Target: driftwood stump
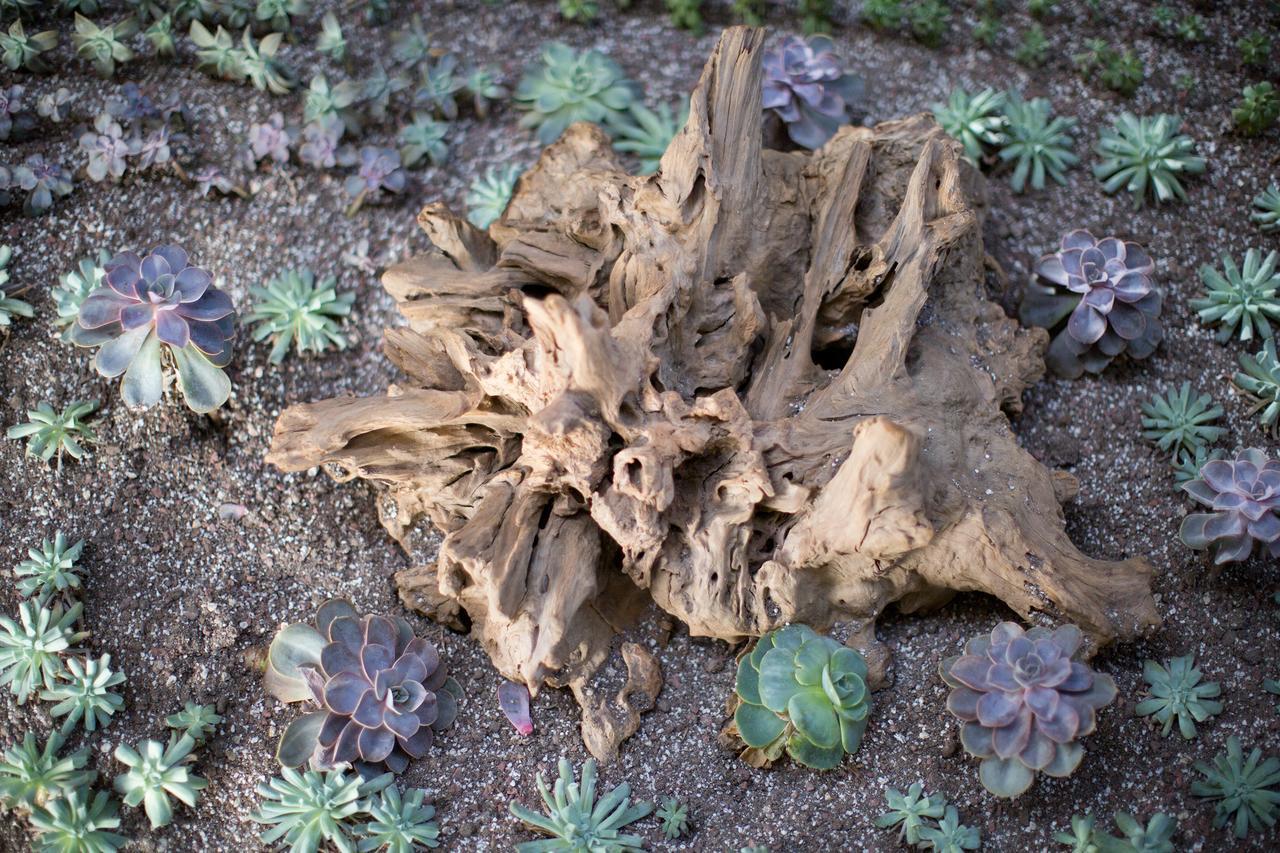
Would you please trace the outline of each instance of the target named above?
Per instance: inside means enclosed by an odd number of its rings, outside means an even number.
[[[1005,415],[1043,371],[1044,331],[1021,328],[983,295],[982,179],[928,115],[842,130],[817,153],[761,150],[761,31],[734,27],[724,33],[692,95],[689,118],[652,178],[626,175],[599,128],[574,124],[521,179],[507,212],[485,234],[436,203],[418,217],[438,250],[390,269],[383,278],[409,325],[386,330],[385,352],[410,378],[380,398],[331,400],[291,407],[279,419],[269,461],[288,471],[321,465],[386,485],[396,504],[386,526],[398,539],[424,514],[445,533],[437,565],[407,570],[398,578],[405,600],[449,622],[460,605],[500,673],[530,686],[582,684],[605,659],[618,628],[647,596],[699,635],[738,640],[795,620],[820,628],[851,623],[854,644],[874,645],[873,621],[890,602],[908,611],[938,604],[962,589],[990,592],[1020,614],[1078,623],[1096,643],[1134,636],[1157,622],[1145,559],[1105,562],[1084,557],[1066,537],[1060,503],[1075,494],[1073,477],[1049,471],[1019,446]]]

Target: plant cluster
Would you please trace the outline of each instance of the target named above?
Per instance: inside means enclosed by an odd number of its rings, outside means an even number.
[[[1079,766],[1085,752],[1079,740],[1095,730],[1097,712],[1116,698],[1116,685],[1110,676],[1093,671],[1087,664],[1072,659],[1084,640],[1079,629],[1069,624],[1052,631],[1039,627],[1026,631],[1014,623],[1004,622],[990,633],[968,641],[964,654],[942,661],[939,674],[952,689],[946,708],[963,723],[960,740],[965,750],[981,760],[979,775],[983,786],[997,797],[1014,798],[1028,790],[1038,773],[1056,777],[1068,776]]]
[[[92,129],[86,131],[79,137],[79,147],[86,157],[86,174],[96,183],[110,178],[118,182],[129,169],[136,172],[170,169],[182,175],[177,156],[189,139],[184,130],[192,126],[191,116],[174,92],[158,103],[144,94],[135,83],[126,83],[119,93],[108,98],[102,111],[95,117]]]
[[[1046,356],[1046,363],[1061,376],[1075,379],[1085,372],[1098,373],[1125,351],[1134,359],[1144,359],[1152,354],[1164,334],[1159,317],[1163,294],[1153,283],[1154,261],[1140,245],[1110,236],[1099,240],[1085,230],[1075,230],[1063,236],[1059,252],[1043,256],[1035,267],[1037,279],[1029,286],[1021,308],[1022,322],[1056,331]]]
[[[1246,136],[1258,136],[1273,126],[1280,117],[1280,97],[1272,83],[1264,81],[1244,88],[1240,100],[1233,108],[1231,113],[1232,119],[1237,129]]]
[[[259,341],[269,338],[274,342],[268,360],[274,364],[281,363],[292,346],[299,354],[324,352],[331,346],[340,350],[346,348],[348,341],[339,330],[339,322],[349,315],[355,297],[354,293],[338,294],[335,287],[336,277],[330,275],[317,282],[314,272],[305,268],[285,271],[262,286],[249,289],[255,303],[244,322],[257,325],[252,334],[253,340]]]
[[[560,137],[570,124],[581,120],[601,124],[617,119],[640,96],[639,87],[626,77],[620,66],[610,58],[596,50],[576,51],[563,43],[552,42],[542,46],[539,61],[526,70],[513,95],[515,105],[525,113],[520,122],[521,126],[535,130],[539,143],[546,145]]]
[[[198,20],[192,20],[188,35],[196,49],[197,67],[216,77],[233,82],[247,82],[259,90],[277,94],[286,94],[297,86],[296,72],[278,56],[284,40],[284,33],[272,32],[255,40],[250,27],[245,27],[237,44],[235,37],[220,25],[212,32]]]
[[[1260,749],[1255,747],[1246,759],[1238,737],[1232,736],[1227,739],[1225,752],[1218,754],[1211,763],[1196,762],[1195,768],[1204,778],[1192,783],[1191,794],[1214,802],[1214,826],[1221,827],[1231,825],[1237,838],[1245,838],[1250,830],[1258,830],[1275,825],[1280,797],[1280,759],[1269,757],[1264,759]]]
[[[294,623],[283,628],[271,642],[265,683],[268,692],[285,702],[310,701],[316,709],[292,721],[281,737],[276,757],[284,767],[298,767],[309,762],[314,769],[326,769],[345,763],[354,764],[365,778],[370,778],[384,766],[396,774],[403,771],[411,758],[423,758],[437,734],[452,725],[462,693],[460,685],[449,676],[434,645],[415,636],[405,619],[368,615],[361,618],[347,601],[328,600],[317,611],[314,624]]]
[[[1211,511],[1188,514],[1183,520],[1179,534],[1183,543],[1194,549],[1208,549],[1216,564],[1245,560],[1253,551],[1256,542],[1273,558],[1280,555],[1280,462],[1270,458],[1262,449],[1249,448],[1242,451],[1233,459],[1210,460],[1201,468],[1199,477],[1182,484],[1183,491]]]
[[[1178,175],[1196,175],[1205,172],[1206,161],[1195,153],[1195,141],[1180,132],[1181,121],[1178,117],[1166,114],[1138,117],[1125,111],[1116,119],[1111,128],[1103,131],[1096,146],[1100,161],[1094,167],[1094,174],[1103,184],[1104,193],[1112,194],[1123,188],[1134,196],[1134,208],[1142,208],[1148,193],[1160,204],[1175,198],[1186,201],[1186,194]]]
[[[875,826],[882,828],[898,827],[898,840],[922,850],[952,853],[980,849],[981,839],[978,829],[961,824],[955,807],[948,804],[942,795],[923,795],[921,784],[915,782],[905,794],[893,788],[886,789],[885,796],[890,810],[874,819]]]
[[[1224,342],[1235,334],[1244,342],[1250,341],[1256,336],[1269,340],[1273,335],[1272,321],[1280,321],[1280,270],[1277,266],[1280,252],[1273,251],[1264,256],[1260,250],[1248,249],[1239,267],[1229,252],[1221,255],[1222,272],[1207,265],[1200,267],[1199,275],[1205,287],[1205,296],[1190,300],[1189,305],[1198,315],[1202,323],[1219,326],[1216,337],[1219,342]]]
[[[1138,716],[1149,716],[1162,725],[1162,735],[1168,736],[1176,723],[1182,738],[1190,740],[1197,735],[1196,724],[1222,712],[1222,703],[1216,699],[1222,693],[1218,682],[1203,682],[1201,671],[1195,666],[1193,655],[1170,659],[1164,665],[1150,659],[1144,663],[1143,676],[1148,685],[1149,697],[1136,705],[1135,712]]]
[[[100,374],[110,379],[122,375],[121,392],[126,406],[148,408],[160,400],[168,380],[165,373],[175,373],[187,406],[202,414],[220,407],[230,396],[231,384],[223,370],[231,358],[234,333],[234,308],[229,297],[213,285],[210,273],[191,264],[185,249],[171,245],[158,247],[144,257],[128,251],[115,255],[106,266],[105,283],[83,301],[71,336],[77,346],[99,347],[92,363]]]
[[[644,842],[642,836],[622,832],[626,827],[651,813],[654,807],[647,803],[630,803],[630,785],[624,782],[596,802],[596,765],[594,759],[588,759],[583,766],[580,782],[574,780],[573,769],[568,760],[561,758],[558,765],[559,777],[550,790],[540,772],[537,778],[537,786],[546,809],[545,816],[513,800],[509,806],[511,813],[534,831],[550,836],[550,841],[526,842],[516,845],[518,853],[535,853],[552,850],[625,853],[643,850]]]
[[[1058,832],[1054,837],[1058,842],[1069,846],[1077,853],[1175,853],[1172,838],[1177,828],[1176,820],[1163,813],[1156,813],[1145,826],[1129,814],[1118,811],[1113,818],[1123,837],[1113,836],[1096,828],[1094,815],[1074,816],[1070,821],[1071,832]]]
[[[830,40],[822,35],[808,38],[788,37],[774,50],[766,52],[763,61],[763,109],[775,115],[782,122],[791,141],[799,147],[819,149],[841,126],[854,120],[863,92],[863,83],[860,77],[846,71]]]
[[[739,661],[735,686],[734,728],[747,747],[742,757],[756,767],[776,761],[784,751],[796,762],[815,769],[833,769],[846,755],[857,751],[867,725],[871,706],[866,663],[860,653],[797,623],[762,635],[753,650]]]

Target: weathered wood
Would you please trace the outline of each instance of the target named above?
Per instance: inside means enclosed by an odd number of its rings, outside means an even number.
[[[1082,556],[1065,535],[1059,502],[1075,492],[1071,479],[1047,470],[1017,444],[1006,415],[1043,371],[1044,331],[1022,329],[983,296],[982,179],[928,115],[842,130],[819,152],[779,152],[761,148],[761,32],[737,27],[723,34],[692,97],[689,118],[651,178],[625,175],[597,127],[573,125],[520,181],[509,209],[484,235],[435,204],[419,217],[439,251],[396,266],[384,278],[411,327],[388,331],[387,350],[411,379],[384,397],[293,406],[281,416],[269,460],[290,471],[326,463],[385,485],[399,508],[387,526],[397,537],[424,514],[445,533],[437,566],[400,573],[406,601],[455,619],[458,602],[502,675],[530,686],[583,684],[609,652],[616,633],[645,598],[686,622],[692,634],[737,640],[795,620],[823,629],[846,622],[860,645],[874,645],[873,621],[892,602],[908,610],[940,604],[956,590],[988,591],[1024,616],[1078,623],[1096,643],[1136,636],[1157,622],[1146,560],[1101,561]]]

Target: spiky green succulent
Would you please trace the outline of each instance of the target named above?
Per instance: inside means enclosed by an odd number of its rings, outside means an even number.
[[[273,29],[285,32],[289,31],[293,23],[293,18],[306,14],[308,10],[307,0],[258,0],[255,12],[255,18]]]
[[[342,62],[346,58],[347,48],[347,41],[337,18],[332,11],[326,11],[321,20],[321,31],[317,36],[315,46],[317,51],[325,55],[334,62]]]
[[[615,61],[596,50],[577,51],[560,42],[551,42],[543,46],[537,63],[527,69],[514,94],[515,105],[526,112],[520,122],[522,127],[534,129],[539,143],[546,145],[556,140],[575,121],[602,123],[615,118],[639,96],[638,86],[626,77],[622,69]]]
[[[331,120],[338,122],[339,136],[343,133],[358,133],[361,128],[361,122],[354,106],[360,98],[360,85],[352,81],[344,81],[332,86],[324,74],[317,73],[311,79],[304,95],[303,118],[305,123],[323,123]]]
[[[1253,199],[1252,204],[1254,211],[1251,215],[1251,221],[1256,222],[1263,233],[1274,233],[1280,231],[1280,185],[1273,183]]]
[[[399,129],[397,139],[400,145],[399,149],[403,163],[406,168],[412,168],[425,158],[433,165],[439,165],[447,161],[449,150],[445,140],[449,126],[424,112],[414,112],[412,121]]]
[[[1065,170],[1076,164],[1079,158],[1072,152],[1073,141],[1070,132],[1077,122],[1074,118],[1052,116],[1050,102],[1043,98],[1035,98],[1025,101],[1016,92],[1007,95],[1004,113],[1006,132],[999,153],[1000,160],[1015,163],[1010,180],[1015,193],[1023,193],[1028,183],[1033,189],[1044,189],[1046,175],[1061,185],[1066,183]]]
[[[77,789],[92,782],[96,774],[91,770],[84,770],[89,751],[86,746],[66,756],[58,756],[65,738],[56,732],[50,734],[43,747],[38,746],[34,733],[27,731],[21,743],[8,747],[0,760],[0,804],[7,808],[20,808],[28,810],[68,795]]]
[[[117,807],[107,791],[99,791],[89,801],[90,791],[86,788],[72,791],[64,798],[48,802],[45,806],[34,809],[30,817],[31,828],[35,831],[34,850],[38,853],[115,853],[127,842],[123,835],[110,831],[119,827]]]
[[[946,807],[946,799],[939,794],[924,796],[921,783],[913,783],[905,794],[894,788],[887,788],[884,795],[890,810],[875,818],[874,823],[879,829],[898,827],[898,840],[913,846],[921,844],[921,831],[944,816]]]
[[[1272,338],[1272,321],[1280,321],[1280,272],[1276,269],[1280,252],[1272,251],[1265,257],[1259,249],[1248,249],[1239,268],[1229,251],[1221,255],[1222,273],[1206,264],[1198,271],[1206,291],[1206,296],[1190,300],[1189,304],[1205,325],[1218,325],[1217,340],[1223,343],[1237,331],[1240,341],[1252,340],[1256,332],[1260,338]]]
[[[194,740],[197,745],[202,744],[222,719],[212,705],[200,704],[187,700],[184,704],[183,709],[165,718],[165,724],[179,734],[188,736]]]
[[[1023,33],[1022,39],[1014,51],[1015,60],[1025,66],[1034,68],[1042,65],[1047,61],[1051,45],[1049,40],[1046,36],[1043,27],[1039,24],[1034,24]]]
[[[970,94],[962,88],[957,87],[952,90],[946,103],[934,103],[931,108],[935,118],[944,131],[963,144],[967,159],[976,164],[983,158],[987,146],[997,146],[1005,141],[1005,117],[1001,114],[1006,95],[988,87],[977,94]]]
[[[294,851],[315,851],[325,841],[342,853],[356,853],[357,846],[352,834],[354,827],[350,821],[362,811],[361,799],[387,787],[394,777],[388,773],[361,785],[358,775],[348,778],[340,768],[323,772],[312,770],[301,773],[292,768],[284,767],[280,776],[259,785],[257,789],[261,802],[257,811],[250,815],[250,819],[268,827],[258,838],[267,845],[288,845]]]
[[[55,689],[58,677],[64,670],[61,655],[89,636],[89,631],[76,630],[75,626],[82,613],[82,605],[78,602],[65,609],[60,602],[50,607],[43,599],[29,599],[19,603],[17,620],[7,616],[0,616],[0,686],[7,685],[19,704],[24,704],[30,696],[42,687],[49,690]]]
[[[523,170],[518,164],[510,163],[499,166],[490,166],[483,175],[477,176],[471,184],[465,199],[468,221],[478,228],[486,229],[503,214],[513,194],[517,180]]]
[[[981,837],[978,829],[960,823],[956,807],[947,805],[942,819],[934,826],[925,826],[919,831],[922,844],[935,853],[960,853],[965,850],[977,850],[981,844]]]
[[[1253,401],[1251,413],[1258,413],[1263,426],[1275,430],[1280,419],[1280,364],[1274,338],[1269,338],[1264,341],[1262,350],[1255,355],[1244,353],[1238,357],[1241,368],[1233,377],[1233,383]]]
[[[60,730],[67,734],[81,722],[85,731],[91,732],[108,724],[112,715],[123,707],[123,698],[111,692],[111,688],[123,684],[126,679],[124,672],[111,670],[111,655],[105,654],[98,659],[88,658],[71,658],[54,689],[41,691],[40,699],[57,703],[49,710],[52,717],[66,717]]]
[[[1101,133],[1096,149],[1101,160],[1093,168],[1095,177],[1102,182],[1104,192],[1111,194],[1123,189],[1132,194],[1134,209],[1142,208],[1149,193],[1159,204],[1176,198],[1185,201],[1188,196],[1178,176],[1202,174],[1206,168],[1206,160],[1195,154],[1196,144],[1192,138],[1179,132],[1182,124],[1180,117],[1167,114],[1139,117],[1125,111],[1115,121],[1112,126]]]
[[[1198,478],[1203,467],[1208,461],[1224,458],[1226,452],[1220,448],[1216,448],[1211,451],[1201,446],[1191,453],[1185,450],[1179,450],[1171,462],[1174,472],[1175,490],[1178,494],[1182,493],[1181,486],[1185,483]]]
[[[796,762],[815,769],[831,769],[837,766],[846,754],[856,753],[867,725],[871,706],[866,663],[860,653],[797,623],[772,631],[760,638],[754,650],[739,661],[735,690],[738,702],[733,721],[751,756],[758,754],[766,763],[778,759],[784,750]]]
[[[74,19],[75,30],[72,35],[72,42],[78,55],[92,63],[97,74],[102,77],[112,77],[118,64],[125,64],[135,57],[127,42],[138,30],[138,21],[131,16],[109,25],[101,27],[77,12]]]
[[[1258,136],[1274,125],[1280,116],[1280,97],[1271,83],[1264,81],[1244,88],[1240,99],[1231,111],[1232,119],[1237,129],[1246,136]]]
[[[670,104],[659,104],[656,110],[651,110],[638,102],[631,105],[626,114],[613,120],[609,127],[614,136],[613,146],[616,150],[634,154],[640,161],[640,174],[651,174],[657,171],[662,157],[674,136],[684,125],[688,116],[688,104],[684,103],[680,111],[673,110]]]
[[[533,831],[550,836],[549,840],[519,843],[516,847],[517,853],[550,853],[555,850],[570,853],[630,853],[643,850],[644,842],[642,836],[621,832],[624,828],[653,812],[650,803],[630,803],[630,787],[625,781],[596,802],[596,762],[589,758],[583,765],[580,783],[575,781],[572,765],[562,757],[558,763],[559,777],[551,790],[540,772],[537,777],[537,786],[546,808],[545,816],[513,800],[509,806],[511,813]]]
[[[129,769],[115,777],[114,784],[116,791],[122,795],[124,804],[131,807],[142,805],[153,829],[166,826],[172,821],[173,807],[171,797],[194,808],[199,798],[199,791],[207,786],[206,780],[191,773],[186,765],[188,757],[195,746],[195,740],[187,735],[170,741],[167,746],[153,740],[145,740],[133,747],[121,743],[115,750],[115,758]]]
[[[275,365],[283,361],[291,346],[300,354],[324,352],[331,346],[340,350],[346,348],[348,340],[339,330],[339,322],[349,315],[355,298],[353,293],[337,294],[335,287],[336,277],[331,275],[317,281],[315,275],[309,268],[289,269],[262,286],[249,289],[254,301],[245,323],[256,325],[251,335],[256,342],[269,338],[275,341],[268,360]]]
[[[482,119],[488,116],[490,103],[499,99],[504,98],[509,94],[509,90],[500,83],[497,70],[491,66],[475,66],[468,70],[465,76],[465,90],[471,94],[473,107],[477,116]]]
[[[286,94],[297,86],[297,76],[293,69],[277,56],[285,36],[279,32],[272,32],[255,41],[249,28],[245,28],[241,40],[241,55],[245,78],[257,89],[275,94]]]
[[[246,73],[244,53],[237,47],[233,36],[219,25],[212,34],[200,20],[192,20],[189,31],[189,37],[196,48],[197,68],[222,79],[238,82],[244,80]]]
[[[70,342],[70,332],[83,302],[94,290],[102,285],[102,280],[105,275],[105,267],[112,257],[109,251],[102,249],[96,255],[81,258],[73,269],[62,276],[58,284],[51,289],[51,297],[55,304],[56,310],[55,325],[61,329],[61,340]]]
[[[12,248],[7,245],[0,245],[0,331],[7,332],[7,328],[11,323],[13,318],[18,316],[30,318],[34,315],[33,308],[26,302],[9,295],[6,286],[10,277],[7,268],[12,256]]]
[[[1214,443],[1226,432],[1225,428],[1211,425],[1225,413],[1222,407],[1213,403],[1208,393],[1192,398],[1189,382],[1184,382],[1180,388],[1166,394],[1157,394],[1141,404],[1143,435],[1161,450],[1176,455],[1179,450],[1193,451]]]
[[[1256,831],[1275,825],[1277,808],[1280,800],[1280,759],[1268,757],[1264,760],[1260,749],[1255,747],[1245,759],[1239,738],[1232,736],[1227,739],[1226,751],[1215,756],[1212,763],[1196,762],[1195,768],[1204,778],[1193,782],[1190,788],[1192,795],[1214,801],[1214,827],[1230,826],[1237,838],[1246,838],[1250,830]]]
[[[45,539],[39,548],[28,549],[28,558],[17,565],[13,571],[18,578],[17,589],[26,598],[43,598],[55,594],[64,594],[81,586],[81,577],[75,564],[81,554],[84,544],[83,539],[69,546],[63,531],[57,531],[52,541]]]
[[[7,32],[0,31],[0,62],[12,72],[24,67],[31,72],[43,72],[49,70],[50,65],[45,55],[57,46],[59,35],[56,30],[47,30],[28,35],[21,20],[14,20],[8,27]]]
[[[1197,733],[1195,724],[1221,712],[1223,707],[1215,698],[1222,694],[1218,682],[1203,682],[1201,672],[1194,664],[1194,657],[1189,655],[1172,659],[1163,665],[1151,659],[1144,663],[1143,676],[1148,685],[1149,697],[1136,705],[1135,712],[1138,716],[1151,716],[1162,725],[1162,734],[1168,736],[1176,723],[1183,739],[1193,739]]]
[[[385,851],[389,853],[410,853],[423,847],[438,848],[439,825],[433,820],[436,811],[433,806],[423,804],[426,792],[421,789],[412,789],[402,797],[396,786],[389,786],[363,804],[362,810],[372,819],[356,827],[356,834],[361,837],[357,844],[358,851]]]
[[[1246,66],[1265,67],[1270,57],[1272,45],[1269,37],[1264,31],[1255,29],[1239,39],[1236,44],[1241,56],[1241,60]]]
[[[1163,813],[1156,813],[1145,826],[1132,816],[1122,812],[1117,812],[1114,819],[1123,837],[1121,845],[1110,844],[1110,849],[1122,853],[1175,853],[1172,838],[1178,826],[1173,818]]]
[[[1055,832],[1054,839],[1059,843],[1070,846],[1072,853],[1101,853],[1103,841],[1107,836],[1095,829],[1095,817],[1091,814],[1073,816],[1070,821],[1070,832]]]
[[[667,797],[656,811],[656,816],[661,822],[661,829],[664,837],[671,841],[689,833],[689,810],[687,805],[675,797]]]
[[[143,32],[143,36],[151,45],[157,56],[171,58],[175,56],[177,51],[176,40],[173,27],[173,19],[171,14],[166,14],[152,22]]]
[[[61,469],[64,454],[80,461],[87,452],[86,446],[97,440],[93,425],[86,420],[88,415],[98,408],[97,401],[74,401],[59,412],[46,402],[39,403],[35,409],[27,410],[28,421],[8,427],[6,437],[13,439],[27,439],[27,455],[38,457],[47,463],[56,457],[57,468]]]

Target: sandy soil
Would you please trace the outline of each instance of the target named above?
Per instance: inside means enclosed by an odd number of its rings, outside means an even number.
[[[1098,557],[1151,556],[1164,627],[1145,642],[1104,651],[1097,666],[1115,676],[1122,696],[1102,717],[1082,769],[1069,780],[1045,780],[1013,804],[995,804],[977,783],[976,764],[958,750],[936,662],[1009,613],[991,599],[963,595],[934,615],[885,618],[880,635],[896,652],[892,687],[879,693],[863,749],[836,772],[752,771],[716,742],[733,676],[732,649],[677,633],[663,649],[656,615],[636,631],[662,662],[667,682],[657,707],[604,776],[609,785],[627,780],[641,799],[675,795],[690,801],[696,832],[681,844],[664,844],[652,819],[637,825],[657,849],[735,851],[751,842],[778,851],[895,850],[894,838],[872,827],[885,787],[921,782],[955,802],[964,820],[981,828],[988,851],[1046,850],[1074,813],[1167,812],[1178,819],[1178,850],[1275,849],[1280,834],[1256,832],[1246,844],[1211,826],[1212,809],[1188,795],[1193,761],[1212,757],[1229,736],[1280,753],[1280,715],[1261,685],[1280,657],[1279,571],[1257,559],[1215,575],[1175,537],[1186,503],[1175,495],[1166,461],[1140,436],[1138,402],[1188,379],[1227,408],[1225,445],[1274,448],[1229,386],[1239,344],[1218,345],[1186,307],[1200,287],[1195,269],[1225,251],[1278,247],[1248,223],[1248,202],[1275,175],[1278,132],[1250,141],[1229,134],[1226,103],[1258,72],[1242,73],[1233,44],[1254,26],[1275,25],[1260,2],[1206,10],[1210,40],[1191,46],[1154,33],[1145,2],[1105,2],[1091,18],[1083,2],[1066,3],[1043,24],[1054,47],[1047,66],[1030,72],[1009,58],[1027,16],[1009,12],[998,47],[983,49],[967,35],[977,16],[959,2],[949,39],[936,51],[847,22],[836,34],[844,54],[867,79],[873,119],[921,110],[955,86],[1019,86],[1079,119],[1077,150],[1084,161],[1066,186],[1014,197],[999,174],[993,178],[988,248],[1008,272],[1010,288],[990,285],[1011,311],[1031,262],[1072,226],[1143,242],[1159,261],[1168,339],[1152,359],[1075,382],[1046,380],[1032,391],[1014,428],[1035,455],[1080,477],[1081,493],[1067,511],[1070,533],[1086,552]],[[58,529],[85,539],[86,615],[94,655],[109,652],[128,675],[126,707],[92,743],[95,765],[107,780],[121,769],[109,755],[117,743],[165,735],[162,719],[188,699],[216,703],[226,718],[197,764],[210,783],[198,810],[181,809],[173,826],[153,833],[135,810],[124,815],[133,850],[253,850],[255,786],[273,772],[274,740],[295,711],[263,696],[255,664],[279,623],[304,618],[327,596],[347,596],[361,609],[401,612],[390,576],[410,563],[377,523],[375,489],[314,475],[282,475],[262,463],[276,415],[291,402],[380,391],[395,373],[379,350],[381,328],[399,322],[375,278],[339,261],[362,238],[380,264],[427,247],[413,217],[420,204],[441,197],[458,206],[472,176],[491,162],[532,162],[538,148],[508,105],[483,122],[465,117],[452,126],[450,163],[418,172],[402,198],[344,219],[341,176],[292,166],[259,172],[254,200],[202,199],[174,176],[145,175],[112,187],[84,181],[45,218],[26,220],[13,208],[0,211],[0,240],[16,248],[9,270],[38,310],[0,348],[0,422],[12,424],[40,401],[102,400],[101,442],[92,458],[57,472],[0,441],[0,565],[16,565],[27,548]],[[231,404],[216,418],[196,417],[174,402],[139,415],[125,410],[114,387],[91,372],[87,355],[55,340],[47,289],[79,258],[101,247],[141,249],[172,241],[182,244],[245,308],[248,288],[289,265],[308,265],[357,294],[350,350],[270,366],[267,345],[239,340]],[[497,850],[530,838],[507,813],[508,800],[536,801],[532,777],[563,755],[584,760],[574,703],[566,692],[545,691],[535,704],[536,733],[520,739],[495,706],[497,676],[473,641],[410,615],[416,629],[437,642],[469,695],[456,728],[403,778],[430,791],[442,821],[444,850]],[[656,100],[688,91],[728,14],[718,2],[702,38],[672,29],[654,0],[638,0],[626,14],[607,8],[593,27],[564,25],[548,0],[491,7],[476,0],[417,0],[438,45],[498,66],[511,85],[545,38],[609,50]],[[108,84],[87,75],[63,40],[56,75],[13,75],[34,96],[64,85],[77,94],[72,121],[0,149],[0,160],[18,161],[36,150],[78,165],[77,133],[119,83],[131,79],[154,93],[176,88],[197,115],[199,157],[226,165],[250,124],[277,110],[299,117],[301,95],[277,97],[204,77],[185,62],[138,61]],[[1120,108],[1181,113],[1211,164],[1207,175],[1189,184],[1190,203],[1133,213],[1128,197],[1107,198],[1087,171],[1096,134]],[[1193,742],[1165,738],[1131,712],[1142,690],[1141,661],[1191,653],[1223,688],[1226,708]],[[1147,64],[1148,81],[1130,102],[1078,81],[1068,57],[1098,34],[1133,47]],[[45,703],[19,707],[0,697],[0,745],[52,728]],[[348,11],[343,16],[359,70],[387,50],[391,29],[365,27]],[[343,76],[311,51],[313,24],[286,54],[307,80],[316,69]],[[0,850],[27,849],[21,821],[0,817]],[[770,21],[779,32],[799,25],[774,2]],[[1187,71],[1199,81],[1184,100],[1172,82]],[[19,597],[7,582],[0,590],[0,608],[11,613]],[[227,502],[249,509],[238,522],[219,518]]]

